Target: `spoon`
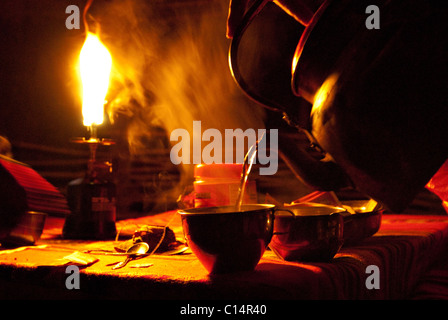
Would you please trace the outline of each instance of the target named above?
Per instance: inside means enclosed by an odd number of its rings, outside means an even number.
[[[131,260],[135,258],[140,255],[146,254],[149,249],[149,245],[147,243],[143,242],[138,242],[130,247],[126,252],[126,254],[128,254],[127,258],[123,261],[116,264],[112,269],[118,269],[124,267]]]

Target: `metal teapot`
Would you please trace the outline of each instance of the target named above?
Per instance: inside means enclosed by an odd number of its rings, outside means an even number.
[[[448,36],[448,9],[435,1],[379,1],[347,0],[285,1],[283,7],[266,0],[257,0],[248,10],[239,29],[237,29],[231,43],[229,57],[232,74],[242,90],[255,100],[266,107],[283,113],[286,119],[309,137],[310,142],[323,152],[323,159],[317,159],[300,148],[283,148],[305,182],[315,188],[322,190],[334,190],[347,186],[353,186],[396,212],[403,211],[448,158],[448,81]],[[366,8],[374,3],[380,11],[379,29],[372,29],[367,26]]]

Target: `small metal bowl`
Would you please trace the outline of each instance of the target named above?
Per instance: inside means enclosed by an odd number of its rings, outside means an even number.
[[[27,211],[19,220],[17,224],[11,231],[7,237],[1,241],[2,245],[9,246],[15,246],[32,245],[39,240],[42,234],[44,227],[47,215],[45,213],[32,211]]]
[[[250,271],[255,268],[265,251],[272,237],[275,206],[266,204],[255,204],[251,205],[243,205],[241,212],[235,212],[235,206],[207,207],[183,210],[178,211],[181,216],[184,235],[190,248],[210,274],[218,274],[242,271]]]
[[[315,203],[301,203],[292,206],[286,207],[291,213],[282,212],[275,215],[274,234],[269,246],[280,258],[290,261],[319,262],[327,261],[331,260],[341,247],[343,243],[343,218],[341,214],[346,211],[344,208]]]
[[[380,204],[373,200],[353,200],[349,201],[342,201],[343,206],[348,206],[352,208],[352,213],[348,212],[348,211],[343,214],[344,226],[344,245],[354,244],[362,240],[375,234],[379,229],[381,224],[382,216],[384,209]]]

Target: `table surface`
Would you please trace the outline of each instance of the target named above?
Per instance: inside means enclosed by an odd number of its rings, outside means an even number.
[[[438,297],[448,298],[448,274],[444,266],[434,271],[434,266],[448,259],[448,216],[383,215],[380,229],[375,235],[350,246],[343,246],[333,260],[327,263],[307,263],[283,261],[268,249],[254,271],[215,276],[210,276],[190,250],[178,255],[155,254],[130,262],[125,268],[113,270],[109,264],[120,261],[125,257],[96,253],[84,253],[88,250],[102,249],[111,250],[124,240],[113,241],[85,241],[65,240],[60,237],[63,220],[48,219],[42,237],[34,246],[0,250],[0,298],[53,298],[176,299],[401,299],[412,298],[416,291],[426,295],[428,283],[421,279],[443,279],[436,286]],[[121,235],[130,235],[138,225],[169,225],[179,240],[183,240],[180,217],[174,210],[162,214],[117,222],[117,229]],[[65,269],[71,264],[78,264],[80,271],[80,289],[67,290],[66,281],[70,275]],[[378,266],[379,289],[368,289],[365,282],[370,275],[366,268],[371,265]]]

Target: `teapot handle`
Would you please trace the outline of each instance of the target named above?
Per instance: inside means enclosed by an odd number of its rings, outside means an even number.
[[[337,164],[325,158],[323,160],[317,159],[308,152],[300,147],[295,148],[291,148],[291,142],[286,142],[283,148],[279,146],[279,155],[291,171],[300,181],[314,189],[325,191],[334,191],[352,185],[347,176]],[[290,114],[292,112],[304,112],[308,114],[308,104],[306,108],[301,104],[308,103],[303,98],[295,96],[291,91],[289,97],[283,97],[288,104],[285,108],[289,110],[286,116],[284,104],[278,102],[260,95],[260,93],[254,92],[245,80],[240,70],[237,57],[238,49],[243,34],[252,21],[271,0],[256,0],[246,13],[241,24],[235,33],[230,46],[229,58],[231,72],[234,78],[242,90],[251,98],[271,110],[283,112],[286,121],[292,126],[297,128],[299,132],[305,134],[312,145],[314,140],[311,134],[307,131],[308,123],[299,123],[299,121],[292,121],[298,116]],[[288,95],[285,91],[284,95]]]

